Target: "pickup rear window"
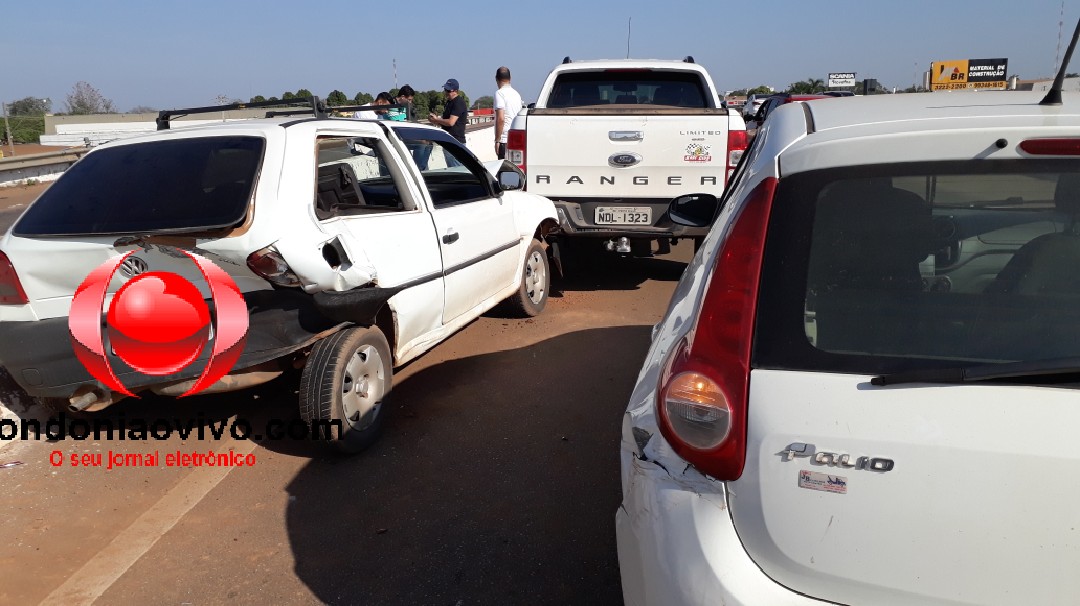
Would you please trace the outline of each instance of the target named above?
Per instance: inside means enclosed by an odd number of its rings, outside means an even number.
[[[684,72],[644,70],[613,70],[589,72],[569,72],[558,75],[546,104],[547,108],[565,108],[614,104],[655,105],[688,108],[712,108],[711,98],[706,92],[700,77],[694,72]]]
[[[1074,159],[944,162],[854,167],[809,172],[782,178],[773,205],[765,253],[755,337],[755,367],[863,373],[883,373],[984,362],[989,363],[1080,357],[1080,165]]]
[[[264,140],[258,137],[216,136],[138,143],[94,150],[73,165],[31,205],[13,228],[18,236],[60,236],[202,231],[233,226],[244,219],[263,155]]]

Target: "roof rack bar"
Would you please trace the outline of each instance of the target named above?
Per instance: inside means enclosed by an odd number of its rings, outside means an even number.
[[[322,117],[328,114],[325,104],[316,96],[292,99],[243,103],[244,102],[222,105],[166,110],[160,110],[155,121],[158,130],[165,130],[170,128],[170,121],[175,118],[194,114],[222,112],[232,110],[257,108],[262,107],[285,107],[301,105],[307,105],[311,108],[300,111],[301,114],[310,112]]]

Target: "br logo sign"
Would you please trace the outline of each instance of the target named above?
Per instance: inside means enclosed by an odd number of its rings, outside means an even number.
[[[129,396],[134,395],[116,376],[105,350],[106,339],[113,353],[131,368],[146,375],[165,376],[179,372],[192,364],[212,340],[210,356],[198,380],[181,397],[202,391],[229,372],[242,353],[249,322],[247,306],[236,284],[228,274],[210,261],[190,251],[178,250],[196,265],[208,285],[215,311],[212,315],[197,286],[178,274],[164,271],[145,272],[146,266],[132,251],[103,263],[89,274],[76,291],[69,315],[69,329],[75,354],[92,376],[111,389]],[[117,291],[106,311],[104,305],[109,283],[121,265],[128,269],[142,270]]]

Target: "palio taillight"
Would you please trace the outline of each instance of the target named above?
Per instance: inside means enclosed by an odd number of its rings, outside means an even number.
[[[745,129],[741,130],[728,130],[728,146],[727,169],[725,177],[725,185],[730,178],[748,146],[748,137]]]
[[[506,158],[524,172],[526,169],[526,131],[523,129],[510,129],[507,134],[507,147]]]
[[[16,272],[10,260],[4,252],[0,250],[0,304],[6,304],[21,305],[29,302]]]
[[[746,458],[746,431],[751,349],[759,283],[766,231],[777,180],[771,176],[758,185],[735,211],[736,216],[721,241],[695,324],[686,337],[670,354],[661,376],[657,393],[657,407],[661,433],[680,456],[701,471],[719,480],[735,480],[741,476]]]
[[[1080,138],[1043,138],[1041,139],[1031,139],[1020,142],[1019,146],[1021,150],[1030,154],[1037,155],[1080,155]]]
[[[300,286],[301,283],[297,275],[293,272],[288,264],[278,251],[271,246],[269,246],[249,254],[247,261],[247,265],[253,272],[274,284],[290,287]]]

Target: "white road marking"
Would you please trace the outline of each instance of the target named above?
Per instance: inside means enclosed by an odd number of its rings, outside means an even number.
[[[90,604],[100,597],[164,535],[224,479],[233,467],[198,467],[166,493],[161,499],[148,509],[62,584],[53,591],[40,603],[44,606],[59,605]],[[218,449],[216,453],[227,453],[232,449],[239,457],[250,453],[257,447],[254,441],[230,439]]]

